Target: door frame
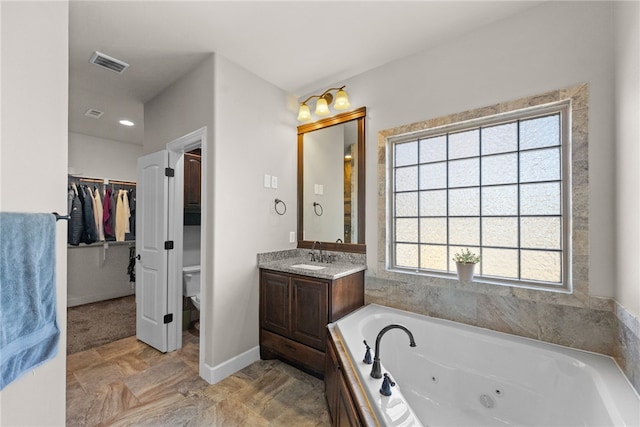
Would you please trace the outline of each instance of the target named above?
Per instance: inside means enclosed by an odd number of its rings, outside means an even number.
[[[184,214],[183,210],[184,190],[184,153],[197,148],[201,148],[202,157],[201,170],[201,234],[200,255],[201,277],[200,342],[199,364],[200,377],[202,373],[206,338],[207,275],[205,235],[207,235],[206,228],[207,208],[206,198],[207,190],[207,170],[206,165],[207,143],[207,127],[205,126],[174,140],[167,144],[167,149],[169,153],[169,166],[175,170],[174,178],[169,181],[169,239],[174,241],[174,249],[169,251],[168,270],[168,288],[169,300],[170,308],[174,314],[174,320],[171,324],[168,336],[169,349],[178,349],[182,347],[182,303],[183,231]]]

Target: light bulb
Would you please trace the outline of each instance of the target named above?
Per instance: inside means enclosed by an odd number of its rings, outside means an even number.
[[[323,116],[328,115],[330,111],[329,110],[328,105],[326,99],[322,98],[319,98],[316,104],[316,107],[315,114],[319,116]]]
[[[337,92],[334,107],[337,110],[344,110],[350,107],[350,104],[346,91],[342,90],[342,89]]]
[[[299,113],[297,119],[297,120],[302,122],[307,121],[311,119],[311,115],[309,107],[305,104],[301,104],[299,108]]]

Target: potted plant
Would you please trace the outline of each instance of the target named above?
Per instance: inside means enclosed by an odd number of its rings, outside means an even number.
[[[454,254],[453,260],[456,262],[456,266],[459,280],[463,282],[469,282],[473,280],[474,270],[475,265],[480,261],[480,256],[475,254],[467,248],[466,249]]]

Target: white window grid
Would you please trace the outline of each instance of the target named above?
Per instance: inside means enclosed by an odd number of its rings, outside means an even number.
[[[388,141],[388,166],[390,180],[387,194],[389,203],[387,230],[388,253],[387,268],[392,271],[451,277],[455,276],[455,264],[452,260],[453,254],[461,249],[468,248],[484,257],[487,250],[506,250],[517,251],[517,274],[512,277],[484,274],[482,260],[474,281],[500,285],[566,291],[571,289],[571,172],[570,101],[563,101],[519,110],[392,137]],[[539,248],[522,246],[521,226],[523,218],[558,218],[560,227],[559,248]],[[559,210],[557,214],[534,215],[522,215],[521,194],[524,185],[559,185]],[[555,179],[521,181],[521,153],[531,153],[557,148],[559,165],[559,176]],[[530,148],[521,148],[520,124],[529,120],[556,116],[559,123],[559,141],[558,145]],[[557,280],[533,280],[522,277],[522,251],[556,253],[560,261]],[[491,215],[483,213],[482,202],[483,189],[513,186],[517,191],[517,211],[515,215]],[[421,187],[419,171],[415,175],[417,180],[415,189],[396,191],[396,170],[414,168],[418,171],[421,166],[425,169],[430,166],[445,167],[445,185],[428,188]],[[515,122],[518,132],[516,149],[497,153],[483,153],[482,134],[479,130]],[[517,223],[516,245],[483,245],[483,219],[515,218]],[[516,183],[483,184],[483,163],[504,155],[515,155],[517,160]],[[452,219],[478,219],[479,233],[477,244],[456,245],[451,243],[450,223]],[[451,215],[450,192],[478,189],[478,215]],[[478,184],[450,186],[450,162],[461,162],[478,159]],[[450,158],[450,136],[475,130],[479,132],[477,154]],[[445,137],[446,156],[444,160],[420,161],[420,141],[438,137]],[[420,194],[438,191],[446,193],[445,213],[441,215],[422,215]],[[426,242],[422,240],[420,231],[422,223],[433,219],[446,221],[444,228],[446,234],[445,243]],[[422,247],[446,247],[446,269],[422,268]],[[417,193],[417,215],[396,217],[396,195]],[[416,164],[396,165],[396,146],[417,141],[418,151]],[[397,245],[413,245],[417,251],[417,265],[406,266],[397,264]],[[410,242],[395,238],[403,233],[396,224],[402,219],[416,219],[418,223],[416,235]]]

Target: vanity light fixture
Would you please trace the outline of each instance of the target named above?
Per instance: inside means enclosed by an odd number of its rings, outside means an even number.
[[[351,106],[346,91],[343,89],[347,86],[343,86],[338,88],[330,88],[328,89],[320,95],[314,95],[310,96],[300,104],[297,120],[303,122],[311,120],[311,114],[309,106],[307,104],[312,98],[317,98],[315,113],[318,116],[325,116],[330,113],[329,106],[333,101],[334,97],[331,91],[337,91],[333,108],[337,110],[345,110]]]
[[[134,126],[134,122],[131,121],[126,119],[123,119],[118,122],[122,125],[127,126],[129,127]]]

